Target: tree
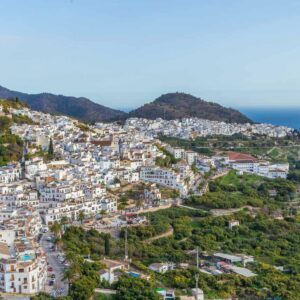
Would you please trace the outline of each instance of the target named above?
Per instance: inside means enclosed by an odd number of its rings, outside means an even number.
[[[34,296],[30,297],[30,300],[70,300],[72,299],[68,296],[58,297],[54,297],[46,293],[42,292],[40,292],[40,293]]]
[[[83,210],[82,210],[79,212],[78,219],[81,223],[82,225],[84,218],[85,220],[85,214]]]
[[[54,234],[55,238],[60,238],[61,236],[61,229],[60,224],[56,221],[55,221],[50,228],[50,231]]]
[[[67,216],[63,216],[60,221],[60,223],[62,234],[65,230],[65,225],[68,224],[69,220]]]
[[[55,237],[54,243],[56,251],[57,250],[62,248],[63,243],[61,237],[57,237],[56,239]]]
[[[158,295],[154,289],[154,286],[149,282],[140,278],[134,278],[127,276],[129,275],[124,275],[119,278],[119,281],[117,285],[117,293],[118,299],[127,300],[131,300],[133,299],[138,300],[142,300],[147,299],[156,300],[160,299]]]
[[[109,256],[110,254],[110,236],[111,235],[107,234],[106,233],[104,241],[105,243],[105,248],[104,246],[105,250],[105,255]]]
[[[50,138],[50,140],[48,150],[48,156],[51,160],[54,156],[54,148],[52,138]]]
[[[56,250],[62,245],[61,234],[61,228],[60,224],[56,221],[55,221],[50,228],[50,231],[53,233],[55,238],[54,239],[55,250]]]
[[[75,266],[74,266],[72,265],[64,271],[63,276],[63,280],[67,280],[68,281],[69,289],[70,291],[71,284],[74,282],[78,275],[77,276],[78,268],[77,270]]]
[[[74,282],[71,286],[69,293],[72,299],[81,300],[86,300],[90,298],[94,293],[94,289],[97,287],[97,283],[92,279],[91,278],[86,276],[82,276]]]

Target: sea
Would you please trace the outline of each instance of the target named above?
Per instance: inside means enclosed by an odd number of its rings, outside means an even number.
[[[267,123],[275,125],[282,125],[294,128],[300,131],[300,107],[295,108],[240,108],[239,110],[255,122],[262,123]]]

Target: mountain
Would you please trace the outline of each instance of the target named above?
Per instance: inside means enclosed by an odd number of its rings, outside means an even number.
[[[178,93],[169,93],[161,96],[152,102],[144,105],[139,108],[134,110],[129,113],[129,117],[136,117],[152,119],[159,118],[169,119],[167,120],[189,117],[196,117],[210,120],[230,122],[243,123],[252,122],[250,119],[238,111],[231,108],[226,108],[216,103],[206,101],[188,94],[176,92]]]
[[[124,118],[127,115],[124,112],[106,107],[102,105],[95,103],[88,99],[83,97],[78,97],[80,98],[70,96],[56,95],[50,93],[30,94],[14,91],[8,89],[0,86],[0,98],[16,98],[16,97],[25,102],[34,110],[40,111],[48,113],[61,114],[70,116],[86,122],[107,121],[114,119]]]
[[[212,120],[220,121],[241,123],[252,122],[250,119],[238,111],[230,108],[226,108],[218,104],[212,102],[208,102],[188,94],[182,93],[169,93],[161,96],[155,100],[132,111],[128,114],[119,110],[112,109],[96,103],[84,97],[76,97],[60,95],[56,95],[49,93],[29,94],[10,90],[0,86],[0,98],[18,98],[28,104],[34,110],[50,113],[67,115],[86,122],[108,121],[123,120],[129,117],[138,117],[151,119],[162,118],[170,120],[187,117],[195,117]]]

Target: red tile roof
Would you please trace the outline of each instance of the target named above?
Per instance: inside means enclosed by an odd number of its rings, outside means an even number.
[[[228,152],[228,157],[230,161],[256,161],[258,160],[254,157],[248,154],[241,153],[237,152]]]

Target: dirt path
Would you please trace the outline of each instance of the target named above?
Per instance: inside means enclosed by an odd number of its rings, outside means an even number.
[[[151,243],[151,242],[156,240],[159,239],[173,235],[174,230],[173,229],[172,227],[168,229],[169,230],[164,233],[148,239],[143,242],[147,243]]]
[[[210,211],[214,217],[225,216],[233,214],[246,208],[250,210],[258,210],[262,209],[258,207],[247,206],[243,206],[239,208],[221,209],[211,209]]]

